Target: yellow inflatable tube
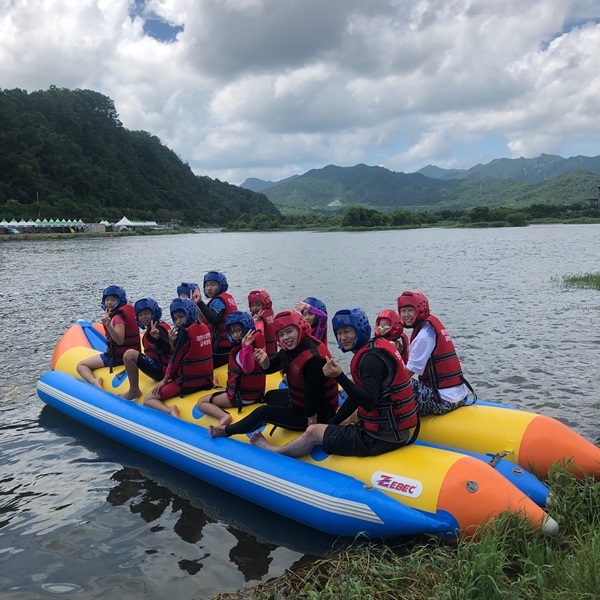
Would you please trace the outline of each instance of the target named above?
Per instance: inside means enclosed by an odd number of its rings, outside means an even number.
[[[600,449],[596,446],[565,425],[550,417],[530,412],[501,407],[476,404],[460,408],[446,415],[422,419],[422,424],[419,439],[430,442],[474,452],[498,454],[542,478],[546,477],[551,466],[556,463],[560,463],[576,475],[581,476],[585,474],[598,478],[600,474]]]
[[[554,532],[556,524],[542,509],[495,470],[480,460],[460,453],[418,445],[412,445],[380,456],[364,458],[327,455],[318,449],[300,460],[327,469],[352,476],[371,488],[381,491],[409,507],[432,514],[448,513],[457,521],[462,535],[473,533],[481,524],[507,510],[520,512],[536,527],[546,532]],[[166,406],[177,405],[182,419],[206,429],[217,421],[197,410],[196,404],[199,397],[212,393],[210,390],[182,397],[176,397],[165,401]],[[99,352],[85,347],[75,347],[64,351],[56,360],[55,369],[78,377],[76,369],[77,362]],[[123,375],[124,367],[115,367],[112,373],[106,368],[96,370],[94,375],[102,377],[105,390],[116,394],[123,393],[129,388]],[[272,444],[282,445],[297,437],[298,433],[278,428],[271,434],[272,427],[268,425],[263,432]],[[235,423],[260,405],[244,406],[242,414],[235,409],[229,410]],[[140,388],[145,395],[156,383],[140,373]],[[281,379],[279,374],[268,375],[267,389],[277,388]],[[225,384],[227,366],[215,370],[215,376],[220,386]],[[233,438],[239,441],[250,442],[247,434]],[[214,440],[215,445],[225,440]]]

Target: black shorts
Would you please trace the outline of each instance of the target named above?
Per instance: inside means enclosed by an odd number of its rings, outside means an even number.
[[[217,353],[213,353],[213,368],[215,369],[221,366],[228,364],[229,358],[229,353],[228,351],[224,353],[221,352]]]
[[[394,450],[402,446],[403,442],[398,443],[385,441],[374,437],[366,432],[362,427],[353,425],[341,426],[343,425],[329,425],[325,430],[322,444],[322,448],[327,454],[346,456],[373,456]]]
[[[139,353],[136,363],[140,371],[156,381],[161,381],[164,376],[164,372],[162,369],[160,364],[143,353]]]

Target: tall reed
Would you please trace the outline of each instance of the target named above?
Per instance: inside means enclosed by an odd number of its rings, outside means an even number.
[[[593,289],[600,290],[600,273],[583,273],[575,275],[566,275],[562,277],[562,282],[564,286],[569,287],[589,288]]]

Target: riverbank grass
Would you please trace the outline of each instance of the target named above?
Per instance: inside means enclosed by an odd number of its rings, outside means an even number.
[[[586,274],[568,275],[562,276],[562,282],[564,286],[569,287],[589,288],[597,290],[600,290],[600,273],[584,273]]]
[[[546,599],[577,600],[598,598],[600,581],[600,485],[590,477],[579,481],[562,468],[557,467],[550,472],[549,483],[554,495],[554,504],[549,513],[559,523],[560,531],[556,537],[539,536],[517,514],[507,513],[481,529],[478,538],[449,544],[431,540],[417,542],[409,551],[405,545],[399,550],[387,544],[363,543],[358,540],[338,556],[304,564],[290,571],[280,578],[251,589],[217,596],[218,600],[273,600],[283,598],[331,600],[369,598],[379,600],[418,600],[434,598],[438,600],[487,600]]]

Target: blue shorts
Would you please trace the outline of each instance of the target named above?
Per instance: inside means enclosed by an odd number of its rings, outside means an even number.
[[[104,366],[107,367],[111,366],[110,364],[110,358],[106,352],[100,355]],[[115,361],[113,365],[112,366],[114,367],[119,366],[123,366],[123,358],[122,355],[120,359],[115,359]]]

